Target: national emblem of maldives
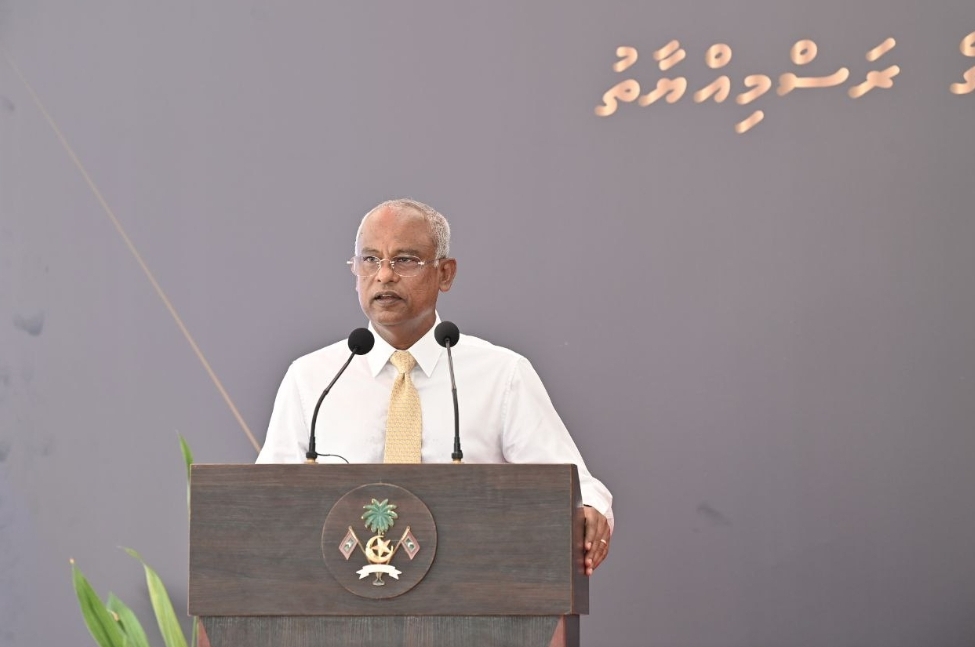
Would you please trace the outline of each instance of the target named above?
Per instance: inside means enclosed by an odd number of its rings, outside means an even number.
[[[323,525],[320,549],[328,570],[341,586],[354,595],[372,599],[389,599],[408,592],[425,578],[437,554],[438,542],[436,525],[428,507],[410,491],[391,483],[370,483],[355,488],[339,498],[331,507]]]
[[[374,574],[375,579],[371,583],[375,586],[384,586],[383,574],[398,580],[402,572],[390,563],[401,547],[411,561],[420,550],[420,545],[408,525],[398,540],[385,536],[395,524],[398,517],[395,504],[386,499],[379,501],[373,498],[369,504],[362,506],[364,510],[361,518],[366,529],[375,534],[363,544],[351,525],[338,548],[347,561],[355,552],[356,548],[361,550],[368,563],[357,571],[360,580]]]

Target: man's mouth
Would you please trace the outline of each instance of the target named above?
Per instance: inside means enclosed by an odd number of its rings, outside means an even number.
[[[373,297],[373,301],[384,303],[390,303],[396,301],[402,300],[400,296],[393,292],[387,292],[381,292],[377,294]]]

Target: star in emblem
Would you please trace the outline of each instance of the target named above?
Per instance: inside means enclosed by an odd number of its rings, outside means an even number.
[[[382,540],[378,541],[375,547],[375,552],[381,557],[385,557],[391,553],[390,544],[390,540]]]

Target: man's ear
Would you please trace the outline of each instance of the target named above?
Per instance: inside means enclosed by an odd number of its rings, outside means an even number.
[[[438,266],[439,286],[440,292],[445,292],[449,291],[456,276],[457,268],[457,264],[456,259],[449,258],[441,260]]]

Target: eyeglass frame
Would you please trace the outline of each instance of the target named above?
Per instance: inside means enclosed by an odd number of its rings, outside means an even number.
[[[383,258],[378,260],[378,265],[375,271],[366,275],[356,274],[355,265],[357,259],[361,260],[364,257],[358,256],[354,256],[346,262],[354,276],[361,278],[369,278],[378,274],[381,270],[384,262],[388,262],[391,272],[402,278],[412,278],[420,275],[423,269],[428,266],[437,268],[440,260],[446,260],[446,257],[441,257],[426,261],[422,260],[415,256],[407,255],[399,255],[398,258],[417,259],[418,268],[416,274],[402,275],[395,269],[396,259]]]

